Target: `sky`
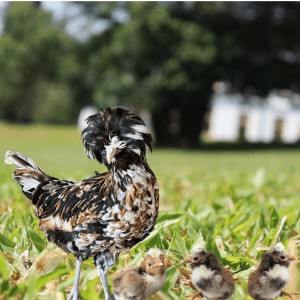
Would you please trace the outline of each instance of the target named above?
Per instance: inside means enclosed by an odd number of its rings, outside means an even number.
[[[95,20],[89,17],[83,16],[81,15],[81,11],[79,7],[75,5],[71,5],[67,2],[61,1],[42,1],[41,5],[43,10],[49,11],[53,13],[53,21],[58,22],[66,19],[66,32],[81,41],[87,40],[91,35],[96,34],[104,30],[108,27],[108,23],[103,20]],[[5,1],[0,1],[0,35],[3,30],[3,24],[5,9],[9,2]],[[115,17],[121,21],[126,21],[126,16],[120,12],[115,12]]]
[[[0,1],[0,34],[2,33],[3,29],[3,23],[4,11],[7,4],[8,3],[4,1]]]
[[[61,1],[45,1],[41,3],[43,10],[49,11],[53,13],[53,21],[56,22],[62,21],[63,19],[67,19],[66,28],[66,32],[81,41],[85,41],[92,35],[100,32],[107,28],[108,25],[106,21],[97,20],[97,21],[89,17],[81,15],[81,11],[80,7],[75,5],[71,5],[67,2]]]

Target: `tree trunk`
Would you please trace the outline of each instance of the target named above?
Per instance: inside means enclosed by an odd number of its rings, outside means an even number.
[[[200,143],[200,136],[202,128],[203,120],[207,109],[199,106],[197,103],[186,103],[181,109],[181,142],[182,146],[186,147],[193,148],[199,147]]]
[[[42,7],[41,6],[41,1],[34,1],[33,4],[38,8]]]
[[[154,112],[152,116],[153,120],[153,124],[155,131],[155,144],[158,146],[169,147],[192,148],[197,148],[200,144],[200,135],[204,116],[207,110],[205,107],[200,107],[197,103],[185,102],[181,106],[177,108],[171,107],[167,107],[156,112]]]
[[[163,109],[153,113],[152,115],[153,125],[155,132],[155,144],[158,146],[168,146],[172,147],[176,146],[174,144],[173,137],[169,131],[168,127],[169,121],[169,116],[168,116],[170,108],[165,108]]]

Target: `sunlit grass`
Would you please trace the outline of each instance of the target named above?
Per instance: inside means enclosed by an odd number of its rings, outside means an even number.
[[[158,179],[160,187],[160,217],[151,238],[131,251],[131,262],[136,263],[141,255],[150,247],[157,245],[180,259],[189,251],[196,240],[201,242],[218,255],[223,265],[229,265],[239,280],[236,286],[236,292],[230,299],[248,299],[246,293],[246,279],[256,260],[261,258],[263,251],[274,243],[276,236],[287,245],[288,239],[300,232],[299,194],[300,182],[300,151],[295,150],[233,151],[186,151],[170,149],[159,149],[155,148],[148,156],[148,162]],[[93,175],[95,170],[105,173],[105,167],[86,158],[80,138],[80,132],[74,127],[38,126],[20,126],[1,124],[0,162],[0,251],[6,254],[0,256],[0,299],[64,299],[74,281],[74,261],[72,257],[66,262],[63,256],[52,271],[50,262],[65,254],[53,252],[55,247],[45,240],[43,232],[39,231],[34,209],[29,200],[23,195],[19,186],[11,177],[14,167],[4,164],[4,154],[8,150],[20,152],[30,157],[47,173],[53,176],[64,179],[80,180]],[[100,282],[91,258],[83,268],[80,289],[84,299],[98,299],[103,296]],[[181,287],[183,292],[175,293],[175,281],[180,273],[174,265],[168,271],[167,283],[162,290],[163,294],[171,299],[185,299],[183,295],[193,292],[185,287]],[[110,273],[109,283],[111,283],[115,272],[125,266],[125,256],[122,256]],[[45,256],[50,265],[46,275],[40,263]],[[20,255],[29,248],[28,258],[32,263],[24,263]],[[280,223],[284,215],[288,218],[281,229]],[[187,227],[187,234],[182,237],[180,235]],[[176,261],[177,268],[183,264]]]

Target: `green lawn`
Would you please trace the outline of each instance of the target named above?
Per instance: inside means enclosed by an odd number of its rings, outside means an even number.
[[[160,216],[151,238],[131,251],[131,263],[136,264],[148,248],[156,245],[172,255],[175,266],[168,269],[167,282],[158,297],[168,299],[185,299],[183,295],[193,293],[190,289],[180,285],[182,292],[174,291],[176,279],[180,273],[178,268],[184,264],[175,261],[175,257],[182,259],[190,250],[194,243],[200,242],[217,255],[223,266],[229,265],[239,280],[236,286],[236,292],[230,299],[250,299],[246,294],[246,278],[256,263],[262,256],[263,250],[275,243],[275,239],[280,240],[287,246],[290,239],[300,232],[299,194],[300,182],[300,151],[294,150],[232,151],[187,151],[160,149],[155,148],[148,156],[148,163],[156,175],[160,186]],[[74,262],[72,255],[66,264],[62,253],[45,240],[43,232],[39,231],[37,225],[38,221],[30,202],[22,193],[17,183],[10,178],[15,167],[3,164],[6,150],[21,152],[35,161],[40,168],[50,175],[64,179],[80,180],[93,175],[94,171],[105,172],[105,167],[86,158],[78,130],[74,127],[38,126],[21,126],[0,124],[0,200],[0,251],[6,254],[0,256],[0,299],[64,299],[73,282],[74,272]],[[103,294],[99,279],[90,259],[84,267],[80,288],[84,299],[103,299]],[[125,266],[125,253],[112,270],[110,284],[116,271]],[[294,271],[291,282],[296,285],[296,272]],[[22,263],[21,255],[32,263]],[[179,233],[183,232],[187,227],[187,234],[181,237]],[[281,221],[284,216],[288,216],[282,227]]]

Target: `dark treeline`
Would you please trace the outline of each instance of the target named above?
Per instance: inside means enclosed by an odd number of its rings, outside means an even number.
[[[83,14],[95,21],[100,19],[107,20],[108,28],[99,34],[94,35],[85,42],[80,42],[65,33],[65,22],[53,23],[51,13],[44,11],[39,2],[11,2],[5,12],[4,31],[0,39],[0,116],[2,120],[19,122],[74,123],[82,106],[90,104],[95,105],[98,109],[119,105],[130,105],[138,109],[147,108],[152,112],[157,144],[179,146],[197,146],[204,116],[207,110],[213,83],[220,80],[229,82],[236,93],[266,95],[272,88],[285,88],[299,92],[300,36],[300,5],[296,2],[226,2],[222,3],[214,2],[77,2],[68,4],[78,6]],[[120,22],[119,14],[126,15],[125,21]]]

